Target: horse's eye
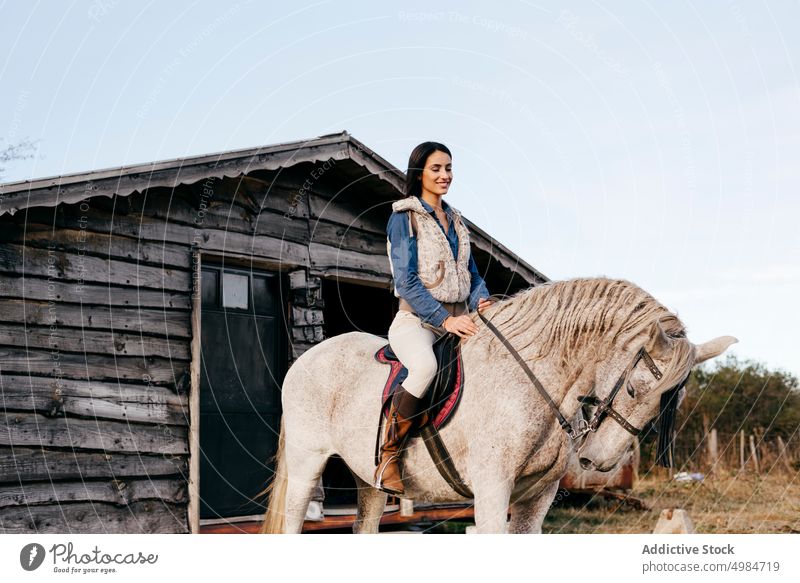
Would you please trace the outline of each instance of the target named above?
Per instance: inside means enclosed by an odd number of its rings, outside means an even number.
[[[627,383],[626,389],[631,398],[635,398],[635,393],[634,389],[630,383]]]

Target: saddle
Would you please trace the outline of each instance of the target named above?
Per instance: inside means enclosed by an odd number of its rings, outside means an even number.
[[[423,396],[424,410],[427,414],[427,423],[411,431],[410,438],[416,434],[420,435],[439,473],[457,493],[470,500],[474,497],[468,486],[463,482],[437,429],[444,426],[456,410],[462,395],[464,378],[459,336],[449,332],[436,330],[438,336],[432,345],[437,363],[437,372]],[[375,448],[375,464],[379,465],[379,443],[383,419],[388,419],[389,405],[398,386],[407,377],[408,371],[391,348],[390,344],[386,344],[373,355],[378,362],[390,365],[390,371],[382,393],[382,403]]]
[[[447,332],[439,336],[432,344],[437,363],[437,372],[423,397],[424,407],[430,421],[437,430],[443,427],[455,411],[461,398],[463,382],[463,372],[460,348],[460,339],[457,335]],[[386,344],[375,353],[374,357],[379,362],[390,365],[391,369],[382,393],[382,415],[388,419],[388,406],[398,386],[407,377],[408,371],[393,351],[390,344]]]

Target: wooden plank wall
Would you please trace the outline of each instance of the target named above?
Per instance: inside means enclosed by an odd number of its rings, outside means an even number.
[[[210,180],[174,189],[154,189],[126,197],[94,198],[78,204],[32,209],[12,217],[0,217],[0,383],[3,405],[0,424],[0,532],[187,532],[189,428],[188,402],[191,335],[192,249],[293,272],[292,359],[323,338],[322,299],[313,297],[321,276],[335,275],[386,287],[390,279],[385,251],[385,218],[379,213],[366,217],[361,209],[344,201],[332,205],[324,182],[301,190],[308,168],[258,178]]]
[[[0,418],[0,531],[9,533],[186,532],[188,457],[188,384],[191,278],[190,246],[163,236],[167,226],[156,219],[114,213],[113,200],[91,199],[84,204],[34,210],[1,220],[0,236],[0,378],[4,407]],[[133,228],[139,222],[145,235],[139,240]]]

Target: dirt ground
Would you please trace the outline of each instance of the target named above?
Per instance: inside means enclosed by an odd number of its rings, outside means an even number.
[[[773,473],[761,476],[751,473],[737,475],[733,473],[706,478],[697,482],[672,482],[665,473],[660,475],[652,474],[640,479],[630,494],[649,505],[650,510],[638,510],[623,502],[561,492],[562,499],[556,501],[548,514],[543,526],[544,533],[651,533],[663,508],[682,508],[688,511],[698,533],[800,533],[800,473]]]

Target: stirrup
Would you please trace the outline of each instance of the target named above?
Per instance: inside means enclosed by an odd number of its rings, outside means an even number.
[[[394,459],[394,463],[399,464],[400,459],[401,450],[389,457],[383,465],[380,472],[376,477],[373,486],[377,489],[396,496],[401,496],[404,492],[393,490],[384,486],[382,482],[384,472],[392,462]],[[401,474],[401,480],[402,478],[402,472]],[[399,465],[398,466],[399,471]]]

